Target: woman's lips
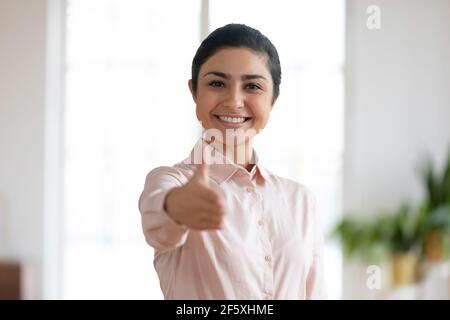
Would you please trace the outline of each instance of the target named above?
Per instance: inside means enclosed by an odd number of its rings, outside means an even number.
[[[252,117],[238,116],[225,116],[213,115],[215,121],[225,128],[231,128],[235,129],[236,128],[240,128],[249,126],[252,120]]]

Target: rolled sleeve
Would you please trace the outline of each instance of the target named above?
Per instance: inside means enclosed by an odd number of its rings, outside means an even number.
[[[146,240],[148,244],[158,251],[166,251],[174,249],[181,246],[185,243],[188,233],[187,227],[175,221],[169,216],[164,207],[165,199],[167,195],[172,189],[183,185],[185,178],[180,174],[178,170],[172,167],[160,167],[151,171],[146,178],[144,189],[139,199],[139,210],[141,214],[142,229]]]

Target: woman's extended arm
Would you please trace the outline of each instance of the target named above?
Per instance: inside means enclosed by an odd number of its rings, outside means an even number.
[[[147,242],[157,250],[162,251],[173,249],[182,245],[186,240],[188,229],[199,230],[206,230],[219,229],[223,227],[223,217],[226,211],[223,196],[209,185],[208,166],[203,164],[198,166],[192,177],[188,180],[175,169],[171,167],[160,167],[150,172],[147,177],[144,189],[139,201],[139,207],[142,217],[142,225]]]
[[[167,251],[181,246],[186,240],[188,229],[184,226],[178,223],[171,218],[165,209],[165,200],[167,195],[172,189],[182,186],[182,178],[176,169],[169,167],[160,167],[151,171],[146,178],[144,189],[139,199],[139,209],[141,213],[142,227],[147,243],[158,251]]]

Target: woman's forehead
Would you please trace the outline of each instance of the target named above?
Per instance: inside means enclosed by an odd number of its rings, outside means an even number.
[[[201,66],[200,73],[201,78],[205,74],[212,71],[226,73],[232,76],[240,76],[244,74],[261,74],[270,75],[267,63],[268,58],[266,54],[253,51],[253,50],[245,48],[222,48],[214,54]]]

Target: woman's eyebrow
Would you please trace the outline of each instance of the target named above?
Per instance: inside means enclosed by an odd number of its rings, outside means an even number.
[[[256,74],[247,74],[247,75],[240,76],[242,80],[246,80],[261,79],[267,81],[267,80],[264,76]],[[207,73],[202,77],[205,77],[209,75],[214,75],[228,80],[229,79],[232,77],[228,74],[221,72],[216,71],[212,71]]]

